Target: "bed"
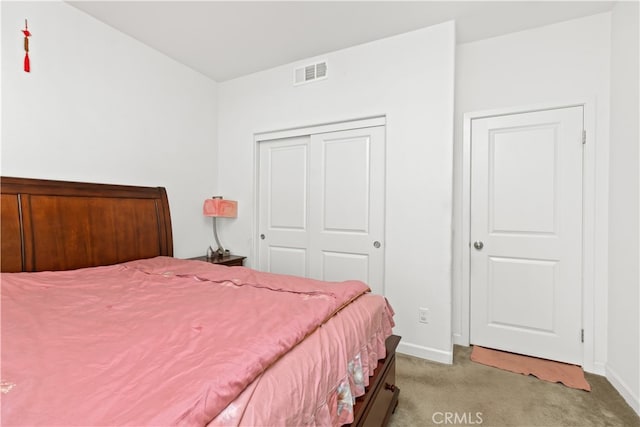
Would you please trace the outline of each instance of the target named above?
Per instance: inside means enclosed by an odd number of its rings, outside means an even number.
[[[395,385],[395,350],[400,338],[391,334],[393,312],[384,298],[370,294],[360,282],[333,284],[259,272],[243,267],[226,267],[174,258],[169,207],[165,188],[126,186],[2,177],[1,182],[2,358],[2,425],[372,425],[385,425],[397,405],[399,390]]]

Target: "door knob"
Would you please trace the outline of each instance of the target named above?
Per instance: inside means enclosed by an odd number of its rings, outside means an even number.
[[[261,234],[260,237],[261,240],[263,240],[267,237],[263,234]]]
[[[374,241],[373,246],[376,248],[380,248],[381,244],[379,241]]]
[[[475,241],[473,245],[475,249],[480,250],[482,249],[484,245],[482,241]]]

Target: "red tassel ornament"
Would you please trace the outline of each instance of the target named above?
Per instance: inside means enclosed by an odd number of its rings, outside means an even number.
[[[28,37],[32,35],[31,34],[28,30],[27,21],[25,18],[25,29],[21,31],[24,33],[24,48],[25,52],[24,65],[24,71],[26,72],[30,72],[30,59],[28,54],[29,52],[29,41]]]

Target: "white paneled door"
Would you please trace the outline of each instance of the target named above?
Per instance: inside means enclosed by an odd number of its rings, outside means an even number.
[[[259,187],[259,228],[260,232],[259,261],[259,269],[276,273],[303,276],[307,276],[308,268],[308,252],[309,230],[308,221],[309,177],[309,135],[260,143]]]
[[[583,136],[583,107],[571,107],[542,111],[476,119],[471,123],[471,317],[470,340],[472,344],[574,364],[582,364],[581,324],[582,306],[581,257],[582,247],[582,176]]]
[[[298,275],[322,280],[337,281],[352,279],[362,280],[370,286],[375,293],[383,294],[384,252],[384,154],[385,138],[384,125],[358,129],[314,134],[309,136],[260,142],[259,179],[259,268],[264,271]]]

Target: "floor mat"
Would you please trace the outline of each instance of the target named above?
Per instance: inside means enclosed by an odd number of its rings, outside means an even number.
[[[591,391],[591,387],[585,378],[584,372],[580,366],[515,354],[476,346],[474,346],[470,358],[474,362],[525,375],[532,375],[542,380],[553,382],[559,382],[571,388],[580,389],[587,391]]]

